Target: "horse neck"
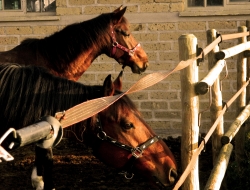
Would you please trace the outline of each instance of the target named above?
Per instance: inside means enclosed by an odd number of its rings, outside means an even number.
[[[50,53],[54,55],[48,57],[48,59],[53,59],[49,62],[54,64],[53,74],[64,77],[71,80],[77,81],[99,55],[108,53],[107,46],[111,44],[110,39],[109,32],[109,24],[100,23],[98,16],[97,18],[77,24],[73,24],[68,26],[59,32],[58,32],[40,41],[44,45],[41,45],[42,49],[47,49],[43,47],[52,48],[51,52],[54,52],[55,48],[59,52],[56,56],[52,53]],[[63,43],[58,47],[52,47],[50,41],[57,46],[58,42],[63,38]],[[43,54],[41,58],[47,56]],[[40,49],[39,52],[45,52]]]

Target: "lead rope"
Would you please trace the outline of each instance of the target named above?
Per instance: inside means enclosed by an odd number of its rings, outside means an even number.
[[[222,38],[220,35],[219,37],[206,47],[200,55],[191,59],[186,60],[188,61],[183,61],[179,62],[175,68],[167,72],[157,72],[149,74],[142,78],[138,81],[126,91],[118,95],[99,98],[87,101],[77,105],[65,111],[64,119],[62,120],[61,121],[62,127],[65,128],[69,126],[77,123],[90,117],[91,117],[96,114],[103,110],[116,101],[122,97],[127,94],[129,94],[142,90],[151,86],[161,81],[166,78],[171,74],[177,71],[181,70],[185,68],[198,59],[203,57],[204,56],[209,52],[220,42],[221,42]]]
[[[204,48],[202,53],[198,56],[188,60],[179,62],[176,67],[168,72],[160,72],[149,74],[142,78],[138,81],[130,88],[125,92],[118,95],[100,98],[94,99],[77,105],[65,111],[65,118],[61,122],[63,128],[65,128],[88,118],[100,112],[119,99],[124,95],[133,93],[149,87],[159,82],[167,77],[171,74],[175,72],[185,68],[198,59],[202,58],[210,52],[216,45],[225,40],[242,37],[250,34],[248,32],[244,32],[242,33],[221,35],[205,48]],[[176,190],[181,186],[192,169],[198,156],[204,147],[204,146],[210,137],[223,114],[221,114],[217,119],[205,137],[203,143],[198,148],[192,157],[192,158],[179,180],[175,185],[174,190]],[[238,92],[228,101],[227,106],[224,106],[222,113],[226,111],[227,107],[232,104],[232,103],[239,95],[243,88],[245,88],[249,83],[249,79]]]
[[[249,78],[246,82],[236,94],[226,103],[221,112],[212,126],[205,137],[204,138],[202,142],[196,150],[192,156],[192,157],[188,165],[185,170],[182,174],[178,181],[173,189],[174,190],[178,190],[180,186],[181,186],[192,169],[194,169],[194,167],[196,163],[198,157],[202,150],[203,150],[206,143],[211,136],[214,131],[216,128],[220,120],[228,108],[242,92],[246,87],[249,83],[250,79]]]

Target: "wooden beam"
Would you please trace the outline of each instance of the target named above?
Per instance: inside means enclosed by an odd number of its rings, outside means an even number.
[[[223,146],[219,154],[215,165],[214,166],[213,170],[212,170],[209,178],[204,189],[205,190],[219,190],[226,171],[231,154],[233,149],[233,145],[230,143]]]
[[[206,77],[203,78],[200,82],[195,85],[195,90],[198,95],[203,95],[207,93],[209,89],[213,84],[219,76],[223,69],[225,65],[225,61],[223,60],[219,60],[212,68],[209,72]]]
[[[240,128],[245,121],[249,118],[250,114],[250,104],[248,104],[245,108],[238,116],[231,125],[226,133],[222,136],[221,141],[222,144],[224,145],[230,143],[231,141],[235,136],[240,129]]]
[[[228,58],[238,54],[246,50],[250,49],[250,42],[246,42],[241,44],[240,44],[230,48],[222,50],[216,53],[215,54],[216,59],[220,60]]]
[[[220,85],[220,77],[218,76],[211,87],[212,101],[210,108],[211,123],[213,124],[221,113],[223,108],[222,101],[222,94]],[[222,117],[212,135],[212,141],[213,159],[213,163],[214,163],[218,155],[221,148],[221,143],[220,141],[221,137],[224,133],[224,117]],[[217,61],[214,56],[215,53],[219,51],[219,47],[218,45],[214,47],[214,48],[208,55],[208,70],[212,70]],[[207,31],[207,43],[210,44],[217,36],[217,31],[214,29]]]
[[[195,61],[184,69],[180,70],[181,88],[182,115],[182,127],[181,150],[181,162],[183,170],[187,167],[195,151],[198,147],[198,138],[199,132],[198,121],[199,101],[199,97],[195,94],[194,87],[198,80],[198,70],[197,61]],[[197,38],[192,34],[185,35],[181,35],[178,40],[179,42],[179,60],[187,60],[196,56]],[[183,189],[194,189],[198,190],[199,184],[198,161],[197,160],[193,169],[187,177],[185,181],[182,186]]]
[[[247,78],[247,60],[248,59],[243,56],[243,51],[247,49],[242,48],[240,53],[239,51],[237,62],[237,90],[238,90],[245,84],[248,79]],[[245,126],[241,126],[235,137],[235,153],[236,163],[237,161],[240,166],[243,161],[244,161],[245,157],[245,152],[244,148],[245,140],[244,142],[245,136]],[[247,104],[249,100],[247,100],[246,95],[246,89],[245,89],[236,100],[236,115],[239,115],[243,109],[244,109]],[[243,37],[238,39],[238,43],[245,44],[250,44],[250,42],[247,42],[247,37]],[[237,28],[239,32],[242,32],[247,31],[247,27],[245,26],[241,26]]]

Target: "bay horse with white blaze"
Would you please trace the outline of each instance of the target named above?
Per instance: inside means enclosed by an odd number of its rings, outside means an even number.
[[[149,180],[153,186],[158,188],[158,185],[165,187],[172,185],[175,181],[177,176],[177,169],[176,162],[173,155],[163,140],[153,132],[143,119],[133,103],[127,96],[123,96],[109,107],[96,115],[88,119],[77,124],[83,135],[84,142],[90,146],[97,157],[106,164],[121,170],[124,172],[126,177],[130,177],[133,173],[139,173]],[[57,112],[66,110],[78,104],[91,99],[106,96],[111,96],[120,93],[122,83],[120,75],[113,83],[110,75],[106,78],[103,85],[95,86],[88,86],[66,79],[57,77],[52,75],[43,68],[32,66],[22,66],[15,64],[2,64],[0,67],[0,84],[1,88],[0,95],[0,121],[1,125],[0,132],[0,137],[8,128],[12,127],[19,129],[34,123],[44,116],[53,115]],[[46,149],[36,146],[35,166],[32,175],[32,183],[36,189],[53,189],[52,170],[53,161],[52,156],[52,146]]]
[[[124,16],[126,9],[121,7],[110,13],[102,14],[90,20],[79,23],[72,24],[67,26],[62,30],[42,39],[26,39],[19,45],[8,51],[0,52],[0,63],[17,63],[23,65],[34,65],[47,68],[52,74],[72,80],[77,81],[88,68],[91,64],[99,55],[104,54],[113,58],[124,67],[129,66],[134,74],[144,72],[148,65],[148,58],[141,46],[132,35],[129,29],[129,24],[127,20]]]

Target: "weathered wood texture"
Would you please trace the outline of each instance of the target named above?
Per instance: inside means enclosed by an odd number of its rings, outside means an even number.
[[[182,128],[181,151],[181,159],[183,171],[185,169],[190,161],[193,154],[195,150],[198,146],[198,140],[199,132],[198,121],[199,101],[199,97],[195,94],[194,87],[198,80],[198,71],[197,62],[195,61],[191,65],[184,69],[180,71],[181,87],[182,112]],[[180,49],[179,50],[179,60],[185,60],[195,57],[196,55],[197,38],[192,34],[189,34],[180,36],[178,40]],[[198,163],[198,159],[193,169],[188,176],[182,186],[182,189],[189,190],[194,190],[192,189],[198,190],[199,188]]]
[[[215,54],[215,56],[218,60],[221,59],[219,60],[224,59],[226,59],[230,57],[234,56],[238,54],[242,54],[240,53],[242,52],[249,49],[250,47],[250,42],[247,42],[243,43],[242,41],[242,43],[233,47],[226,49],[220,51]],[[247,37],[242,37],[245,38]]]
[[[227,144],[222,147],[215,164],[209,178],[205,187],[204,190],[220,190],[221,185],[227,168],[230,157],[233,149],[233,145],[230,143],[228,144]]]
[[[219,75],[217,79],[216,79],[211,87],[212,101],[211,105],[210,110],[211,123],[213,124],[220,114],[222,109],[222,94],[220,86],[220,79]],[[221,137],[224,133],[224,117],[222,117],[217,126],[212,136],[212,140],[213,158],[213,163],[215,163],[216,158],[218,155],[221,148]],[[215,59],[215,53],[219,51],[219,46],[217,45],[208,55],[208,70],[211,70],[217,62],[217,59]],[[209,44],[216,39],[216,35],[217,31],[214,29],[207,31],[207,43]]]
[[[248,59],[244,58],[244,53],[242,52],[243,53],[239,53],[237,61],[237,90],[239,90],[242,86],[242,85],[246,83],[247,78],[247,60]],[[244,149],[245,129],[244,125],[242,125],[235,137],[235,157],[237,162],[240,163],[244,160],[245,156],[244,155]],[[236,102],[237,111],[236,114],[237,115],[243,110],[246,105],[246,89],[245,89],[238,98]],[[247,37],[243,37],[238,39],[238,43],[246,43],[250,44],[250,42],[247,42]],[[241,32],[245,32],[247,31],[247,27],[245,26],[240,26],[242,27],[238,27],[238,31]]]
[[[247,105],[238,116],[231,125],[226,133],[222,136],[221,141],[222,145],[224,145],[231,142],[231,141],[235,136],[240,129],[243,123],[249,118],[250,114],[250,105]]]
[[[209,89],[214,83],[219,76],[225,66],[226,63],[225,60],[219,60],[211,69],[207,75],[201,81],[195,85],[195,90],[197,94],[202,95],[206,94],[209,90]]]

